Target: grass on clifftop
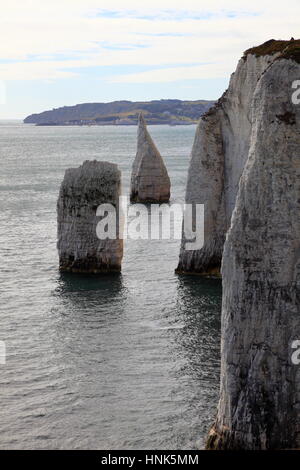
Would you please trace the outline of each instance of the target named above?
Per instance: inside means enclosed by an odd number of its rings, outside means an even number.
[[[283,40],[276,40],[272,39],[264,43],[259,46],[255,47],[249,49],[244,52],[244,59],[248,54],[252,54],[257,57],[260,56],[271,55],[277,53],[281,53],[279,58],[291,59],[299,63],[300,63],[300,39],[287,41]]]

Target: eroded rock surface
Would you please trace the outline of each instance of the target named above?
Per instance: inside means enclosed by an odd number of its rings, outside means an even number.
[[[149,133],[144,119],[142,115],[139,115],[138,128],[137,153],[132,168],[131,183],[130,198],[131,202],[151,202],[156,203],[168,202],[170,198],[170,179],[163,160],[152,139]]]
[[[123,252],[123,239],[111,239],[101,240],[97,237],[96,228],[100,218],[95,215],[99,205],[107,203],[114,205],[118,214],[119,208],[119,197],[121,189],[121,173],[116,165],[108,162],[86,161],[78,168],[67,169],[61,186],[57,205],[58,239],[57,245],[59,254],[59,266],[61,271],[65,271],[89,273],[116,272],[120,271]],[[117,236],[119,229],[118,224],[116,230]]]
[[[292,346],[294,340],[300,340],[300,106],[292,103],[292,83],[300,78],[300,65],[297,59],[286,55],[283,50],[260,77],[254,93],[250,111],[252,128],[249,153],[242,176],[230,228],[225,243],[222,266],[223,287],[221,365],[221,391],[216,422],[209,435],[207,447],[213,449],[283,449],[300,447],[300,367],[291,360],[294,350]],[[244,60],[256,60],[252,57]]]
[[[245,55],[239,61],[236,72],[232,75],[228,89],[216,104],[201,119],[198,126],[193,147],[188,175],[186,195],[186,202],[192,204],[196,203],[205,205],[205,244],[201,250],[190,251],[185,249],[186,241],[183,237],[178,268],[177,272],[197,273],[205,275],[218,275],[220,269],[225,236],[230,226],[232,213],[235,206],[240,178],[249,155],[254,115],[253,114],[253,99],[259,81],[265,72],[278,58],[284,54],[286,58],[297,57],[297,46],[299,48],[299,41],[278,41],[272,40],[259,47],[246,51]]]

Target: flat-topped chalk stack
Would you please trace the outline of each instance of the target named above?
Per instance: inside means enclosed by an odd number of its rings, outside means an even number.
[[[152,139],[149,133],[143,116],[140,113],[138,121],[138,129],[137,152],[132,168],[131,183],[130,198],[131,202],[152,203],[159,203],[168,202],[170,198],[170,179],[163,160]]]
[[[86,161],[78,168],[67,169],[60,190],[57,205],[58,237],[59,266],[61,271],[88,273],[120,272],[123,253],[123,240],[118,237],[120,226],[116,227],[117,238],[101,240],[97,237],[96,228],[100,219],[96,215],[97,207],[102,204],[110,204],[116,208],[116,212],[120,211],[119,204],[119,198],[121,190],[121,173],[116,165],[108,162],[94,161]]]

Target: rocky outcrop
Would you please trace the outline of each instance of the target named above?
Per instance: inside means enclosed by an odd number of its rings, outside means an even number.
[[[116,272],[120,271],[123,252],[123,240],[119,239],[119,233],[118,216],[116,220],[116,239],[99,239],[96,231],[100,218],[95,215],[99,204],[110,204],[116,209],[117,215],[119,210],[119,197],[121,189],[121,174],[116,165],[108,162],[86,161],[80,167],[66,170],[59,194],[57,205],[58,237],[59,266],[61,271],[65,271],[89,273]]]
[[[297,54],[298,41],[278,41],[272,40],[260,46],[247,51],[239,62],[236,72],[232,75],[228,89],[221,98],[201,119],[198,126],[193,147],[188,175],[186,195],[186,202],[192,204],[205,204],[205,243],[201,250],[190,251],[185,249],[186,241],[183,236],[177,272],[197,273],[205,275],[219,275],[221,261],[226,232],[229,228],[233,210],[235,206],[240,178],[249,154],[253,122],[253,98],[259,82],[265,72],[279,57],[285,54],[286,58]]]
[[[243,60],[246,64],[258,60],[269,64],[257,82],[248,114],[252,130],[250,138],[249,153],[241,179],[230,228],[225,243],[222,266],[223,287],[221,367],[221,390],[216,422],[208,436],[207,449],[259,449],[300,448],[300,367],[291,360],[294,340],[300,340],[300,106],[292,103],[292,83],[300,78],[300,41],[295,41],[299,54],[288,50],[290,43],[284,43],[282,48],[276,51],[275,56],[255,58],[255,49]],[[246,85],[244,81],[237,90]]]
[[[164,162],[151,137],[148,131],[142,114],[139,115],[138,128],[137,151],[132,168],[131,183],[130,198],[131,202],[151,202],[156,203],[168,202],[170,198],[170,180]]]

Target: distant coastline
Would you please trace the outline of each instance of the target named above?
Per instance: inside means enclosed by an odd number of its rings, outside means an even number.
[[[53,126],[137,126],[138,122],[137,119],[130,122],[109,122],[105,123],[89,122],[73,121],[65,122],[61,122],[57,123],[55,122],[35,123],[35,125],[40,127]],[[166,125],[173,126],[192,125],[196,125],[199,120],[191,121],[186,121],[186,122],[177,120],[179,121],[175,121],[167,122],[169,121],[159,122],[154,122],[148,123],[151,125]],[[24,124],[28,124],[26,121]]]
[[[74,106],[67,106],[30,115],[24,119],[24,123],[34,124],[38,126],[72,126],[76,125],[81,126],[110,126],[114,125],[123,126],[137,125],[138,116],[142,111],[149,125],[171,125],[171,126],[196,124],[199,119],[215,102],[207,100],[187,101],[173,100],[161,100],[146,102],[117,101],[109,103],[88,103],[78,104]]]

